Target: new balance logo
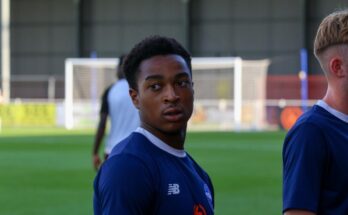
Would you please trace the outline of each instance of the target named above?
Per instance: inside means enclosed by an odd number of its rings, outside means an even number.
[[[180,193],[179,184],[168,184],[168,193],[166,194],[171,195],[178,195]]]

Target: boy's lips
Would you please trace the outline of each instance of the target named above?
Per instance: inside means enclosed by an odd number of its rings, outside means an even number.
[[[169,121],[175,122],[176,121],[180,121],[184,115],[181,109],[177,108],[170,107],[170,108],[165,109],[165,111],[163,113],[164,118]]]

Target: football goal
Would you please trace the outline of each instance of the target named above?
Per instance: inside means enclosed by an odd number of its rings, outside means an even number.
[[[244,60],[238,57],[194,57],[192,60],[192,67],[195,95],[195,106],[193,115],[189,122],[189,130],[261,130],[265,128],[266,96],[266,78],[269,62],[269,60]],[[117,58],[71,58],[65,60],[65,126],[67,129],[78,128],[87,128],[96,127],[98,120],[100,101],[101,96],[104,90],[116,80],[116,69],[118,62]]]

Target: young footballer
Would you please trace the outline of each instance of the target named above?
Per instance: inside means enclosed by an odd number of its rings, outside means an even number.
[[[124,65],[124,71],[130,87],[130,95],[135,106],[139,111],[141,124],[139,128],[114,148],[109,158],[102,166],[95,179],[94,186],[94,214],[99,215],[103,214],[152,215],[176,215],[181,214],[190,215],[209,215],[214,214],[214,199],[213,186],[208,175],[192,158],[184,149],[187,124],[193,110],[194,93],[192,80],[191,59],[190,55],[175,39],[157,36],[153,36],[145,39],[135,46],[126,58]]]
[[[320,64],[326,76],[328,85],[327,92],[323,99],[317,102],[312,109],[302,115],[286,136],[283,149],[283,212],[287,215],[329,215],[348,214],[348,98],[348,10],[343,10],[331,14],[322,21],[317,32],[314,44],[314,53]]]
[[[93,166],[97,171],[102,161],[99,156],[99,151],[106,129],[108,116],[110,118],[111,125],[110,129],[105,146],[104,155],[104,160],[106,160],[111,152],[112,148],[137,128],[140,124],[139,116],[138,111],[134,106],[129,96],[129,85],[125,79],[124,74],[122,67],[124,56],[122,55],[119,59],[119,64],[117,68],[117,76],[118,80],[104,91],[101,104],[99,121],[94,141],[92,154],[93,160]]]

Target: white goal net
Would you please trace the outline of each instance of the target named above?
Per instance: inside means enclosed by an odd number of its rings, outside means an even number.
[[[65,64],[65,125],[66,129],[79,128],[88,128],[95,127],[98,122],[100,102],[101,97],[105,89],[113,83],[116,79],[116,70],[119,60],[118,58],[107,59],[75,58],[66,59]]]
[[[269,60],[256,60],[252,61],[246,60],[236,57],[194,57],[192,60],[192,68],[195,93],[195,107],[193,115],[189,122],[189,130],[260,130],[265,128],[266,103],[266,78],[269,62]],[[116,80],[116,67],[118,63],[118,58],[102,59],[79,59],[67,59],[65,63],[65,127],[69,129],[74,128],[91,128],[97,126],[100,104],[100,99],[105,89]]]

